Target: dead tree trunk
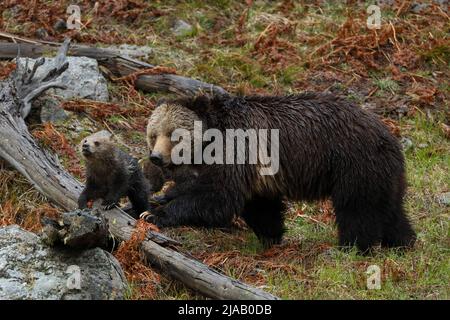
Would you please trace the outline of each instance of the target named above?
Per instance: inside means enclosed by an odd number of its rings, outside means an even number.
[[[65,42],[58,54],[54,70],[42,79],[35,79],[35,71],[42,63],[39,59],[30,71],[27,66],[24,70],[16,69],[15,74],[9,79],[0,83],[0,156],[20,172],[44,195],[52,202],[68,211],[76,209],[76,201],[82,189],[82,185],[63,168],[57,158],[39,147],[29,132],[24,120],[30,110],[31,101],[46,89],[56,86],[60,87],[64,85],[55,80],[68,66],[65,57],[70,43]],[[149,262],[161,269],[164,274],[183,283],[188,287],[208,297],[216,299],[277,299],[277,297],[263,291],[227,277],[215,271],[203,264],[169,248],[165,248],[150,240],[142,242],[141,247]],[[135,220],[117,208],[104,213],[109,221],[110,232],[121,241],[129,240],[134,230]]]
[[[74,198],[69,196],[73,192],[81,192],[83,186],[62,168],[57,158],[49,153],[40,149],[29,132],[24,119],[29,114],[32,99],[38,97],[42,92],[51,87],[63,87],[62,83],[52,80],[59,76],[68,66],[64,61],[54,69],[53,75],[46,75],[47,80],[34,78],[35,72],[41,62],[37,61],[32,70],[23,70],[17,69],[12,77],[0,83],[0,157],[4,159],[28,179],[34,185],[36,189],[59,206],[67,210],[75,207],[76,203]],[[59,57],[64,58],[69,44],[68,41],[61,51]]]
[[[215,94],[226,94],[227,92],[221,87],[190,78],[172,74],[157,74],[153,75],[139,75],[135,84],[136,88],[146,92],[164,92],[173,93],[180,96],[192,96],[198,93]],[[113,50],[80,45],[75,45],[70,48],[69,54],[75,56],[86,56],[97,60],[99,64],[103,65],[115,75],[119,77],[126,76],[141,69],[146,69],[156,67],[153,65],[127,57],[122,56]],[[20,53],[21,57],[37,58],[48,52],[56,51],[58,44],[49,42],[43,43],[0,43],[0,59],[11,59],[15,57]]]

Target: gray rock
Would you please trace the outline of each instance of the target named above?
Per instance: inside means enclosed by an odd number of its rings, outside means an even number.
[[[48,96],[44,96],[37,99],[36,103],[41,107],[41,111],[40,116],[41,122],[50,122],[54,123],[66,120],[68,117],[67,113],[60,107],[60,102],[55,99]]]
[[[67,30],[67,26],[66,21],[62,19],[59,19],[54,23],[53,28],[56,32],[63,32]]]
[[[428,144],[426,143],[420,143],[419,145],[418,143],[418,148],[423,149],[423,148],[427,148],[428,146]]]
[[[404,137],[403,136],[400,140],[400,143],[402,147],[405,152],[411,148],[413,147],[413,143],[411,139]]]
[[[45,40],[49,35],[46,29],[44,28],[40,28],[35,31],[35,35],[37,38]]]
[[[99,71],[97,60],[85,57],[67,57],[69,64],[68,68],[58,79],[63,81],[67,88],[65,89],[53,88],[48,90],[37,100],[33,102],[33,108],[43,108],[41,118],[50,119],[54,118],[58,119],[66,117],[62,113],[58,111],[58,115],[50,116],[55,113],[55,104],[48,103],[40,104],[39,101],[46,101],[47,99],[54,100],[53,96],[57,96],[63,100],[76,98],[93,100],[107,102],[109,98],[106,80]],[[54,67],[54,58],[46,59],[44,64],[36,72],[37,77],[43,77]],[[26,62],[26,58],[18,58],[17,65],[24,66]],[[31,69],[35,62],[35,59],[29,59],[28,66]]]
[[[442,205],[449,206],[450,204],[450,192],[440,194],[437,198],[438,202]]]
[[[190,24],[183,20],[177,20],[172,30],[176,36],[185,36],[190,34],[193,32],[193,28]]]
[[[97,60],[85,57],[67,57],[69,64],[68,68],[58,79],[63,80],[64,84],[67,85],[67,89],[49,89],[46,94],[54,94],[65,99],[79,98],[84,99],[88,99],[107,102],[109,98],[107,87],[107,83],[104,77],[99,71]],[[46,59],[45,63],[37,70],[36,75],[38,77],[42,77],[48,73],[54,66],[54,58]],[[26,62],[26,58],[18,58],[18,65],[24,65]],[[33,66],[35,61],[34,59],[29,59],[29,69]]]
[[[123,299],[127,286],[123,272],[118,262],[110,253],[98,248],[81,251],[51,248],[44,245],[37,235],[24,230],[14,225],[0,228],[0,299],[69,299]]]

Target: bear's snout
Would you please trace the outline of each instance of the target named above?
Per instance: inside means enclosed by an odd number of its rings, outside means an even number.
[[[151,152],[150,157],[149,157],[151,162],[157,166],[163,166],[163,158],[161,153],[157,152]]]
[[[82,151],[83,155],[87,156],[91,154],[91,152],[89,144],[85,143],[83,144],[82,145]]]

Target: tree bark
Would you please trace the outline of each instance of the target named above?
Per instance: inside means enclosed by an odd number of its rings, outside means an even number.
[[[23,97],[31,100],[43,92],[39,90],[50,81],[56,85],[61,85],[55,80],[59,75],[60,68],[56,69],[51,75],[47,75],[41,83],[31,77],[35,74],[30,70],[17,70],[13,76],[4,82],[0,82],[0,156],[21,173],[45,196],[53,203],[68,211],[75,210],[77,206],[77,199],[83,187],[79,182],[64,169],[56,157],[43,150],[38,146],[29,132],[23,117],[24,104]],[[216,299],[278,299],[277,297],[256,288],[247,285],[217,272],[207,266],[172,249],[165,248],[150,240],[142,241],[141,247],[149,262],[158,267],[167,275],[183,283],[188,287],[208,297]],[[135,220],[117,208],[104,213],[109,221],[110,233],[121,241],[125,241],[130,238],[134,230]],[[62,69],[65,64],[65,50],[60,50],[58,57]],[[188,92],[191,89],[181,90]]]
[[[172,74],[157,74],[153,75],[139,75],[135,83],[136,88],[146,92],[166,92],[175,94],[181,96],[192,96],[200,93],[211,94],[227,94],[226,90],[221,87],[190,78]],[[123,77],[142,69],[148,69],[156,66],[124,56],[113,50],[82,45],[73,45],[69,51],[69,55],[76,56],[86,56],[97,60],[99,64],[103,65],[114,75],[118,77]],[[59,44],[47,42],[45,43],[4,43],[0,42],[0,59],[11,59],[16,57],[20,54],[21,57],[37,58],[45,54],[56,51]]]

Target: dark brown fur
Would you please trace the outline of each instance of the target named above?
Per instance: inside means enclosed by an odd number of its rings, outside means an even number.
[[[131,202],[133,211],[132,215],[136,218],[143,212],[149,209],[148,197],[149,193],[149,187],[140,168],[137,160],[114,145],[108,134],[102,131],[85,138],[82,143],[82,152],[86,160],[86,185],[78,200],[79,209],[86,208],[88,201],[92,200],[103,199],[102,205],[105,209],[109,209],[118,204],[121,198],[127,196]]]
[[[164,175],[161,169],[146,158],[142,161],[141,165],[143,173],[145,177],[149,183],[150,187],[150,193],[152,194],[157,192],[161,190],[164,184],[165,180]]]
[[[156,210],[152,221],[160,226],[195,225],[212,227],[228,226],[235,214],[242,216],[260,239],[267,244],[280,242],[284,229],[283,217],[284,199],[310,201],[331,198],[334,206],[339,234],[339,245],[344,246],[357,245],[362,252],[377,244],[390,247],[413,245],[415,234],[403,210],[403,199],[406,186],[403,154],[397,140],[376,116],[343,99],[327,94],[306,93],[298,95],[278,96],[248,96],[244,97],[222,96],[211,99],[204,97],[174,101],[166,104],[167,113],[172,105],[192,110],[203,122],[203,127],[216,128],[223,132],[228,128],[255,129],[279,129],[280,147],[280,170],[275,176],[259,176],[257,165],[197,165],[198,178],[186,188],[181,185],[173,190],[173,200]],[[151,118],[151,123],[158,123],[158,119]]]

